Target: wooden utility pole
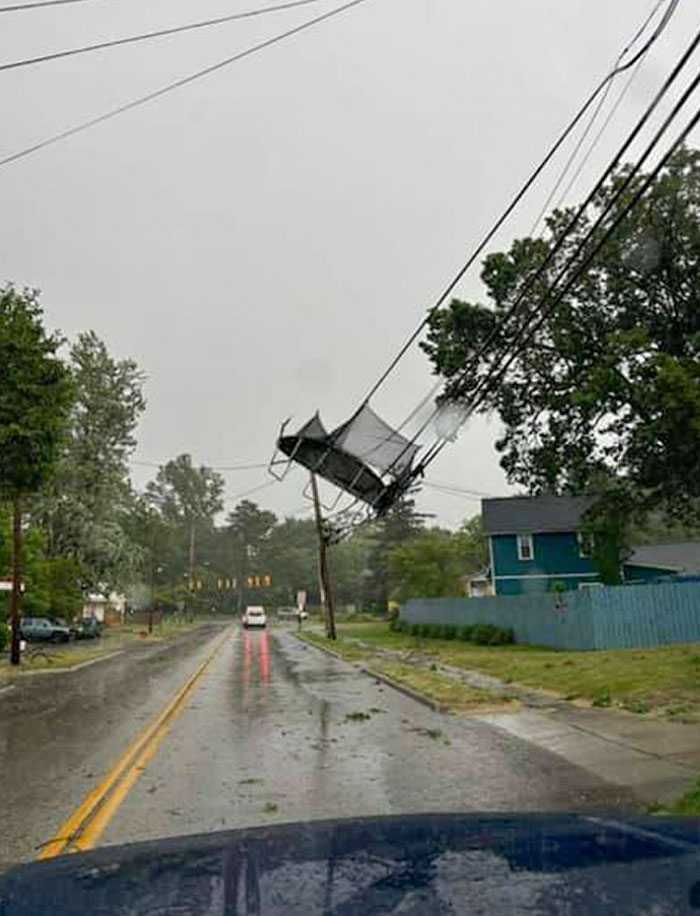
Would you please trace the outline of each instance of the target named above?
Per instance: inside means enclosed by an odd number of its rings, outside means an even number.
[[[336,630],[328,564],[327,545],[324,529],[317,483],[315,474],[311,472],[311,483],[319,545],[319,571],[326,631],[327,637],[332,640],[336,640]]]
[[[193,515],[190,519],[189,544],[188,560],[189,562],[189,579],[191,596],[188,609],[188,616],[191,623],[194,619],[195,594],[196,586],[194,577],[195,569],[195,519]]]
[[[20,605],[21,571],[20,567],[21,559],[21,538],[22,534],[21,523],[21,502],[18,494],[14,498],[13,515],[12,560],[11,624],[11,665],[20,665],[20,620],[19,609]]]

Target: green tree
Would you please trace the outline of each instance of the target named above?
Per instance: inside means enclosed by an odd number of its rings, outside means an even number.
[[[427,516],[417,511],[414,498],[408,495],[398,500],[380,521],[376,522],[369,530],[373,542],[367,557],[367,566],[363,581],[363,602],[367,607],[382,611],[387,609],[390,591],[389,580],[389,554],[394,548],[414,539],[424,529]]]
[[[161,517],[165,524],[161,531],[167,534],[169,549],[173,549],[173,533],[177,532],[175,539],[186,558],[186,569],[190,591],[190,606],[194,607],[194,594],[195,584],[204,574],[206,560],[203,553],[198,553],[198,544],[205,545],[209,551],[214,532],[215,517],[223,508],[224,481],[219,473],[205,466],[194,467],[190,454],[183,454],[159,468],[155,480],[147,484],[145,497],[148,505]],[[145,546],[150,550],[158,550],[150,540]],[[153,528],[147,526],[147,539],[152,537]]]
[[[83,589],[121,587],[132,578],[139,561],[138,552],[127,533],[127,518],[133,498],[129,482],[128,457],[136,445],[135,430],[145,405],[142,389],[145,377],[132,360],[115,360],[93,331],[80,335],[70,351],[75,397],[66,431],[62,457],[51,484],[44,488],[39,513],[49,538],[49,550],[52,556],[71,559],[78,566]]]
[[[225,537],[229,558],[235,572],[238,588],[238,604],[240,610],[247,587],[247,576],[259,576],[271,574],[271,570],[262,567],[269,556],[269,541],[277,520],[274,513],[260,508],[257,504],[249,500],[243,500],[228,514]]]
[[[464,581],[466,562],[459,536],[447,531],[435,528],[426,531],[403,544],[390,550],[388,556],[392,587],[392,596],[400,602],[411,598],[456,597],[464,595]]]
[[[488,543],[483,527],[483,521],[481,515],[476,515],[462,524],[455,536],[459,551],[463,560],[465,572],[472,574],[479,572],[485,568],[489,560]]]
[[[280,605],[296,605],[296,594],[298,590],[306,591],[310,602],[318,601],[318,547],[316,526],[312,520],[306,519],[285,518],[272,527],[262,545],[261,569],[272,575],[274,584],[273,595]]]
[[[636,511],[662,508],[682,520],[700,519],[700,318],[698,276],[700,261],[700,152],[683,148],[663,169],[648,192],[554,309],[544,309],[540,303],[545,291],[628,173],[627,167],[609,181],[583,220],[535,282],[532,278],[573,214],[571,209],[550,214],[544,239],[519,239],[505,252],[487,256],[482,273],[488,304],[454,301],[431,317],[426,350],[437,372],[446,378],[446,398],[467,404],[478,381],[506,348],[516,353],[502,378],[486,387],[481,411],[498,413],[506,430],[497,445],[509,481],[525,485],[532,492],[579,492],[593,488],[599,479],[621,479]],[[536,334],[515,349],[513,326],[503,321],[516,302],[537,322]],[[613,211],[612,220],[645,176],[637,176]]]
[[[59,456],[63,432],[73,394],[69,371],[57,355],[62,340],[56,335],[47,335],[37,292],[28,290],[20,293],[10,285],[0,290],[0,497],[10,501],[13,507],[12,567],[14,584],[12,599],[12,664],[19,664],[19,605],[20,559],[22,528],[22,499],[40,490],[53,469]]]

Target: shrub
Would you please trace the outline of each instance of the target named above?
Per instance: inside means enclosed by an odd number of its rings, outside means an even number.
[[[426,638],[430,636],[430,624],[420,624],[420,633],[421,637]]]
[[[396,617],[392,617],[389,621],[389,630],[393,632],[397,632],[401,631],[402,627],[402,622]]]
[[[473,630],[473,626],[464,626],[459,629],[458,638],[462,641],[468,642],[472,640]]]
[[[10,641],[10,632],[8,627],[4,623],[0,622],[0,653],[4,652]]]
[[[422,625],[415,623],[411,623],[409,629],[410,635],[418,638],[421,634]]]
[[[471,640],[478,645],[488,645],[493,646],[511,644],[515,642],[514,633],[512,628],[502,628],[489,624],[477,624],[472,627],[472,635]]]
[[[448,640],[452,640],[456,638],[457,632],[457,627],[450,625],[444,625],[442,635],[444,639]]]

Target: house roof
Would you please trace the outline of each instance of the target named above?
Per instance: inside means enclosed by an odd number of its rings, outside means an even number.
[[[593,504],[593,496],[564,496],[544,495],[532,497],[523,496],[482,500],[482,514],[485,533],[489,535],[504,534],[562,532],[574,532],[580,528],[582,515]]]
[[[634,565],[666,569],[692,575],[700,575],[700,541],[687,541],[635,547],[631,556],[626,561],[626,565]]]

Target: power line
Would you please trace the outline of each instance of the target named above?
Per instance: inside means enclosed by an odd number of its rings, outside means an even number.
[[[680,0],[670,0],[668,9],[660,25],[645,44],[629,61],[620,64],[607,74],[586,100],[575,116],[560,135],[538,166],[530,175],[496,222],[473,251],[467,260],[427,312],[425,316],[369,391],[364,400],[362,406],[368,403],[383,384],[418,338],[429,322],[431,317],[445,302],[489,243],[507,220],[588,111],[599,95],[616,76],[632,67],[648,50],[659,37],[667,25]],[[634,39],[622,53],[621,57],[625,56],[626,51],[638,40],[639,31]]]
[[[464,379],[468,373],[476,370],[479,361],[498,337],[502,336],[509,323],[518,318],[521,311],[525,311],[525,318],[520,328],[515,328],[517,338],[527,326],[532,314],[538,314],[538,310],[549,294],[528,312],[522,308],[526,296],[536,281],[544,276],[546,270],[606,181],[617,168],[628,150],[684,68],[700,43],[699,31],[658,92],[593,188],[548,252],[546,258],[527,278],[514,303],[457,376],[457,380]],[[559,283],[581,252],[582,248],[608,213],[620,193],[619,188],[615,197],[611,199],[575,252],[570,256],[550,291]],[[635,165],[635,171],[643,163],[668,127],[679,109],[678,104],[668,117],[640,161]],[[442,408],[439,404],[419,429],[409,444],[412,445],[433,421]],[[472,404],[480,389],[489,383],[488,374],[480,380],[475,391],[471,393],[469,403],[462,409],[473,413]],[[435,446],[419,466],[425,467],[435,449],[441,452],[444,442]],[[679,104],[684,104],[692,90],[687,90]],[[624,187],[632,179],[628,173]]]
[[[530,235],[534,235],[538,225],[549,208],[578,155],[604,106],[613,84],[612,80],[607,86],[588,122],[563,168],[558,178],[538,214],[533,224]],[[569,183],[559,202],[558,207],[565,197],[591,155],[602,134],[610,122],[643,61],[642,56],[633,71],[632,75],[607,118],[601,130],[585,154],[574,177]],[[663,0],[657,0],[653,8],[627,47],[622,51],[613,64],[613,70],[640,38],[662,5]],[[675,0],[666,11],[658,28],[663,28],[669,14],[673,11],[679,0]]]
[[[266,482],[249,489],[233,496],[224,498],[224,502],[231,502],[236,501],[275,485],[276,481],[266,481]]]
[[[291,2],[241,12],[225,16],[147,32],[46,54],[7,63],[0,64],[0,72],[44,63],[73,56],[173,35],[199,29],[203,29],[231,22],[269,14],[321,2],[323,0],[291,0]]]
[[[34,2],[15,4],[11,6],[0,7],[0,13],[13,12],[36,9],[36,8],[56,6],[75,3],[87,2],[87,0],[36,0]]]
[[[245,464],[235,465],[224,465],[220,466],[212,465],[205,465],[209,470],[224,471],[242,471],[262,469],[267,468],[270,463],[266,462],[264,463]],[[129,459],[130,463],[134,465],[158,469],[164,466],[167,462],[161,463],[151,462],[134,459]],[[281,460],[274,463],[286,463]]]
[[[0,159],[0,167],[26,157],[60,141],[70,137],[172,92],[213,73],[229,66],[317,25],[367,1],[368,0],[350,0],[342,5],[309,20],[207,67],[165,85],[160,88],[47,138],[8,156]]]
[[[584,270],[588,268],[602,248],[628,215],[639,203],[670,158],[684,142],[700,121],[700,107],[627,204],[564,284],[550,301],[546,309],[542,309],[568,267],[563,270],[547,292],[537,304],[538,319],[533,326],[524,325],[517,337],[522,337],[522,331],[529,330],[522,342],[525,347],[529,344],[546,319],[571,289]],[[657,133],[642,157],[629,173],[606,209],[606,214],[627,190],[638,170],[691,95],[700,86],[700,74],[698,74]],[[471,413],[483,403],[488,386],[501,380],[514,360],[520,354],[516,351],[503,354],[497,373],[491,367],[481,386],[472,396],[470,406]],[[422,471],[436,458],[444,446],[444,441],[433,448],[432,453],[421,464]],[[600,226],[600,217],[575,252],[574,257],[578,256],[593,234]]]
[[[432,480],[425,480],[423,484],[434,489],[442,490],[448,492],[452,492],[477,498],[497,498],[494,494],[472,489],[466,488],[453,484],[444,483]]]

